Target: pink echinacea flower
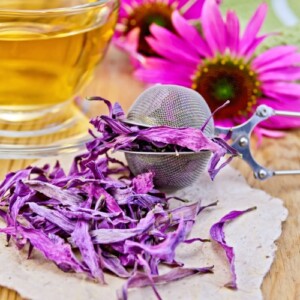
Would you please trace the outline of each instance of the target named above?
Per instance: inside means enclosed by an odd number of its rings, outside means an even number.
[[[218,112],[215,116],[215,120],[218,125],[231,126],[239,124],[248,119],[258,105],[265,104],[280,110],[300,111],[300,86],[297,82],[300,78],[300,54],[295,46],[285,45],[273,47],[260,54],[254,53],[258,47],[269,35],[258,35],[267,12],[267,4],[261,4],[248,23],[243,33],[241,33],[239,19],[234,11],[228,11],[224,20],[219,8],[214,1],[207,0],[203,5],[201,21],[201,32],[192,25],[176,11],[172,15],[172,22],[175,33],[154,24],[150,27],[151,36],[146,38],[150,47],[157,53],[157,57],[142,57],[140,66],[135,75],[141,80],[152,83],[176,84],[192,88],[202,94],[212,111],[222,105],[226,100],[230,100],[230,104]],[[286,129],[300,126],[300,119],[276,116],[260,124],[261,134],[279,137],[280,133],[269,130],[280,129]]]
[[[172,23],[171,16],[174,11],[177,11],[188,20],[198,20],[201,15],[203,5],[206,0],[121,0],[120,5],[119,17],[113,41],[120,48],[128,52],[133,60],[134,61],[141,54],[147,56],[152,56],[156,54],[146,42],[146,37],[150,35],[150,27],[153,23],[165,28],[175,33],[175,29]],[[220,3],[220,0],[212,0],[218,3]]]

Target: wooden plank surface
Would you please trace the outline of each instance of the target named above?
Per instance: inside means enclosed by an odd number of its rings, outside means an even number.
[[[264,298],[268,300],[289,300],[300,299],[300,207],[299,203],[300,197],[300,176],[285,176],[274,178],[264,182],[259,182],[254,179],[251,172],[244,162],[237,160],[233,165],[241,171],[251,186],[262,189],[271,195],[283,199],[285,204],[289,211],[289,215],[287,220],[283,226],[283,231],[282,235],[277,243],[278,249],[276,253],[276,257],[269,273],[264,280],[262,287]],[[145,87],[144,85],[136,81],[132,76],[132,69],[124,54],[120,53],[114,49],[111,49],[103,62],[98,69],[95,77],[89,86],[82,94],[86,96],[99,95],[112,101],[119,101],[126,110]],[[257,149],[252,149],[256,157],[262,164],[275,169],[300,169],[300,130],[295,130],[287,132],[285,138],[275,140],[273,139],[264,139],[262,145]],[[23,160],[1,160],[0,176],[1,180],[8,171],[20,169],[32,162]],[[21,299],[15,292],[0,286],[0,300],[17,300]],[[91,114],[99,114],[104,111],[104,107],[94,102],[90,110]],[[253,264],[255,264],[255,257],[253,257]]]

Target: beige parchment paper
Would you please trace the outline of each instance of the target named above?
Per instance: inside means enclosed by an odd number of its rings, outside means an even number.
[[[160,285],[158,289],[163,299],[180,300],[178,299],[193,300],[200,299],[233,300],[238,299],[245,300],[262,299],[261,286],[264,277],[270,268],[275,255],[276,247],[274,243],[280,236],[282,223],[287,218],[287,212],[281,200],[274,198],[262,191],[250,188],[239,172],[230,167],[226,167],[213,182],[204,173],[194,185],[176,193],[181,197],[188,198],[192,202],[201,200],[204,205],[219,200],[218,206],[204,211],[199,216],[190,237],[196,237],[209,238],[209,230],[211,226],[231,210],[239,210],[257,206],[257,210],[247,213],[226,226],[225,231],[227,243],[235,248],[238,291],[234,291],[224,287],[231,279],[228,263],[224,252],[217,243],[196,243],[183,245],[178,248],[176,259],[184,262],[186,266],[201,267],[214,265],[214,274],[197,275],[165,285]],[[6,246],[5,236],[0,235],[0,285],[14,289],[27,299],[40,300],[59,300],[74,299],[83,300],[116,299],[116,290],[120,289],[125,281],[107,274],[106,277],[107,285],[103,286],[80,275],[62,272],[53,264],[45,260],[36,250],[30,260],[26,259],[26,253],[17,251],[14,245]],[[129,299],[155,299],[151,288],[133,289],[129,293]],[[65,165],[69,165],[70,159],[62,159]]]

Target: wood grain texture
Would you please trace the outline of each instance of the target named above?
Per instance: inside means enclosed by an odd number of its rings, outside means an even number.
[[[283,226],[283,233],[277,243],[278,249],[276,253],[276,257],[269,273],[264,280],[262,287],[264,298],[268,300],[289,300],[300,299],[300,207],[299,203],[300,197],[300,176],[285,176],[274,178],[264,182],[260,182],[254,179],[251,171],[243,161],[237,160],[232,165],[240,170],[252,187],[258,188],[267,192],[271,195],[283,199],[285,204],[289,211],[289,215],[287,220]],[[119,101],[126,110],[145,87],[144,85],[136,81],[132,76],[132,70],[130,65],[127,60],[125,55],[111,48],[103,63],[99,66],[94,79],[89,86],[82,94],[84,96],[99,95],[112,101]],[[285,138],[275,140],[273,139],[264,139],[262,145],[257,149],[253,149],[256,158],[265,166],[275,169],[300,169],[300,130],[287,132]],[[8,171],[20,169],[33,162],[31,161],[18,160],[12,161],[1,161],[0,176],[1,180]],[[21,299],[16,292],[0,287],[0,300],[17,300]],[[93,102],[90,112],[91,116],[105,111],[105,107]],[[253,262],[255,265],[255,257],[253,257]]]

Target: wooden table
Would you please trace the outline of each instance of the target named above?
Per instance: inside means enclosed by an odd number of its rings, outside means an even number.
[[[289,215],[287,220],[283,226],[283,231],[282,235],[277,243],[278,249],[276,253],[276,257],[269,273],[264,280],[262,287],[264,298],[270,300],[279,300],[300,299],[300,202],[300,176],[288,176],[273,178],[267,181],[263,182],[256,181],[248,167],[241,161],[238,160],[234,162],[234,167],[238,168],[246,178],[250,185],[268,192],[271,196],[282,198],[289,211]],[[83,94],[88,95],[99,95],[112,101],[119,101],[126,110],[132,102],[140,93],[146,87],[141,83],[136,81],[132,76],[132,70],[130,65],[127,60],[125,55],[114,49],[111,49],[103,62],[98,69],[94,80]],[[257,159],[266,166],[276,169],[300,169],[300,130],[288,131],[285,138],[275,140],[273,139],[265,139],[259,149],[253,150]],[[1,180],[8,171],[20,169],[31,163],[30,161],[18,160],[1,161],[0,176]],[[0,287],[0,300],[10,300],[21,299],[16,292]],[[92,109],[93,113],[103,113],[104,107],[94,103]],[[255,257],[253,257],[253,264],[255,264]]]

